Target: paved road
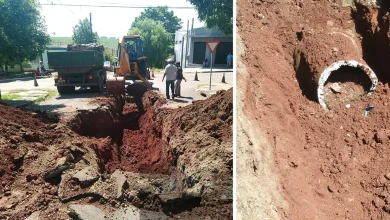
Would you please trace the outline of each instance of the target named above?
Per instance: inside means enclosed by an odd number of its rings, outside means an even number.
[[[182,94],[183,98],[176,98],[176,101],[169,100],[169,106],[173,107],[178,106],[182,106],[190,103],[194,100],[202,100],[206,97],[201,96],[199,92],[195,91],[202,86],[208,86],[210,81],[210,73],[202,73],[198,74],[198,81],[194,81],[195,75],[194,73],[185,73],[184,76],[187,80],[187,82],[182,81],[181,86],[182,84],[181,96]],[[221,72],[217,73],[212,73],[212,85],[215,85],[211,88],[219,90],[222,89],[226,89],[233,86],[233,73],[229,72],[225,73],[225,80],[226,84],[220,83],[224,74]],[[161,73],[154,74],[156,78],[152,81],[155,87],[159,88],[159,91],[165,96],[166,86],[165,82],[166,81],[162,82],[162,78],[163,74]],[[177,103],[175,104],[172,103]]]
[[[0,88],[2,92],[6,92],[11,90],[24,89],[28,89],[26,90],[33,89],[51,89],[56,90],[56,88],[54,85],[54,79],[52,78],[45,78],[37,79],[38,85],[40,86],[36,87],[34,86],[34,82],[33,78],[25,78],[21,79],[0,80]]]
[[[92,97],[95,97],[99,95],[98,93],[92,93],[87,90],[82,90],[78,89],[75,93],[67,95],[59,95],[37,105],[30,106],[30,108],[49,111],[50,112],[57,112],[62,114],[65,116],[72,116],[77,110],[86,109],[92,109],[99,106],[89,104]],[[177,98],[175,101],[169,100],[168,106],[173,107],[181,106],[189,104],[194,100],[206,99],[195,90],[203,85],[204,86],[209,85],[210,73],[199,73],[198,76],[199,81],[194,81],[195,73],[185,73],[184,75],[188,82],[182,82],[182,89],[181,94],[185,97],[181,98]],[[38,87],[34,87],[34,80],[31,78],[26,78],[24,79],[2,80],[0,82],[0,88],[2,92],[5,92],[13,90],[24,89],[30,90],[35,89],[49,89],[56,90],[53,78],[49,78],[37,79]],[[233,72],[225,72],[225,80],[228,84],[221,84],[223,73],[219,72],[220,73],[213,73],[212,82],[215,86],[212,88],[226,89],[232,86],[233,82]],[[165,81],[161,82],[163,73],[155,73],[155,79],[150,81],[154,83],[153,87],[165,96]]]

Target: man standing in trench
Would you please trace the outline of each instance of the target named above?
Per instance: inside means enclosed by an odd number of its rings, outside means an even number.
[[[186,80],[183,75],[183,71],[181,65],[180,67],[180,62],[178,62],[176,63],[177,71],[177,75],[175,89],[175,97],[181,97],[181,82],[184,78],[185,82]]]
[[[171,87],[172,97],[173,100],[175,95],[174,90],[174,85],[177,75],[177,70],[174,64],[173,64],[174,62],[171,58],[169,61],[168,59],[168,64],[165,68],[165,70],[162,81],[164,81],[165,76],[166,78],[166,98],[169,99],[170,99],[169,92],[169,87]]]

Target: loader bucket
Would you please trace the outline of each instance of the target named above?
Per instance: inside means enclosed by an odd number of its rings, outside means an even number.
[[[125,78],[123,77],[117,77],[113,76],[115,77],[107,77],[106,86],[109,94],[114,95],[125,95]]]

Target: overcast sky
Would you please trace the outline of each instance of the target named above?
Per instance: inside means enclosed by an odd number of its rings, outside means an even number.
[[[129,28],[135,17],[139,16],[144,9],[134,8],[104,8],[88,7],[59,6],[41,5],[42,9],[41,14],[44,18],[48,32],[52,36],[64,37],[65,36],[72,36],[73,27],[77,24],[79,19],[89,18],[89,13],[92,13],[92,20],[93,30],[98,33],[99,36],[118,37],[126,35]],[[120,5],[133,6],[165,6],[165,5],[173,7],[193,7],[190,3],[185,0],[164,1],[158,0],[144,0],[140,1],[128,0],[49,0],[39,0],[41,4],[53,4],[92,5],[107,5],[116,6]],[[183,23],[182,29],[186,29],[187,24],[187,20],[190,20],[190,29],[192,18],[194,18],[194,28],[201,27],[205,24],[197,19],[197,10],[193,9],[172,9],[177,17],[181,18]]]

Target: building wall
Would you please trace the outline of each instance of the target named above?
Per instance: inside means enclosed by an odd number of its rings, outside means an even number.
[[[13,73],[18,73],[22,72],[22,66],[20,64],[16,64],[13,66],[8,66],[8,72]],[[5,65],[2,66],[3,70],[5,70]]]
[[[189,49],[190,53],[189,58],[189,63],[193,63],[194,51],[194,43],[197,42],[205,42],[213,40],[218,40],[222,42],[232,42],[233,44],[233,38],[231,37],[191,37],[190,44],[191,45]],[[210,63],[211,61],[211,53],[207,46],[206,44],[206,50],[205,57],[207,57]],[[213,54],[213,64],[215,64],[215,57]],[[218,50],[218,46],[217,48],[215,54]]]
[[[65,51],[67,50],[67,46],[48,46],[47,50],[44,51],[41,56],[39,56],[33,61],[31,61],[32,68],[35,69],[39,66],[39,63],[42,59],[45,68],[48,69],[49,67],[48,63],[48,59],[47,52],[58,51]]]

